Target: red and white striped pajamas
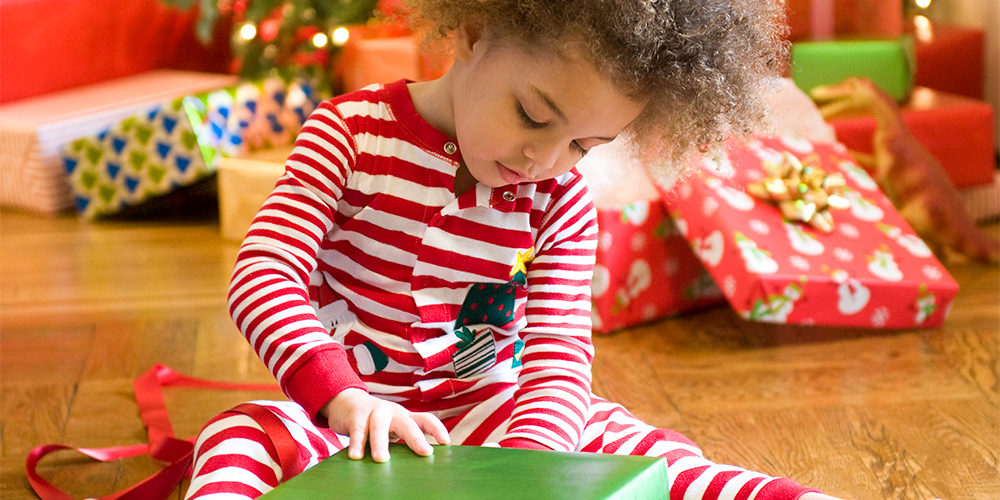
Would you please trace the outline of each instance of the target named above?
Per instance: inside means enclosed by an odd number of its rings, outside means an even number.
[[[243,413],[225,413],[208,424],[198,440],[195,470],[187,498],[252,498],[346,446],[346,439],[332,433],[318,413],[339,391],[353,386],[418,412],[430,412],[442,419],[455,445],[497,443],[504,446],[668,457],[671,498],[794,498],[808,490],[788,479],[779,479],[705,461],[695,445],[679,434],[645,425],[618,405],[601,400],[591,394],[590,284],[597,240],[596,213],[584,181],[576,170],[552,180],[493,188],[480,184],[456,197],[452,187],[462,154],[456,143],[418,116],[403,81],[367,89],[323,103],[306,123],[286,164],[286,172],[256,217],[239,253],[230,289],[230,309],[236,323],[293,402],[257,402],[257,407],[280,417],[297,447],[295,466],[278,467],[275,450],[256,418]]]

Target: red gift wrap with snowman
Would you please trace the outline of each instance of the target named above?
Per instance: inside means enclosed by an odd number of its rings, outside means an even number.
[[[659,186],[673,220],[732,306],[746,319],[760,322],[880,328],[935,327],[944,321],[959,287],[930,249],[909,226],[865,170],[856,164],[844,145],[787,137],[759,137],[746,141],[731,139],[720,159],[706,160],[673,186]]]

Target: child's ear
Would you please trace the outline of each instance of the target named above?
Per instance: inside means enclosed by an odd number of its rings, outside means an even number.
[[[483,33],[483,28],[481,23],[475,20],[465,20],[457,28],[455,34],[455,42],[454,47],[456,58],[464,62],[468,61],[472,54],[474,47],[482,39]]]

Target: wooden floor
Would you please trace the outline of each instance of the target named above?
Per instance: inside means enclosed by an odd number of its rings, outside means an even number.
[[[709,458],[795,479],[847,499],[1000,499],[1000,271],[974,263],[948,266],[962,288],[946,326],[935,330],[893,332],[750,325],[722,307],[597,338],[594,391],[622,403],[652,424],[681,431],[700,444]],[[70,217],[52,219],[6,213],[0,216],[0,412],[2,437],[0,495],[5,500],[34,499],[23,472],[25,456],[32,447],[46,442],[93,448],[146,442],[132,394],[132,380],[152,364],[162,363],[186,374],[223,380],[271,382],[270,376],[231,323],[225,309],[225,290],[238,245],[220,239],[213,214],[172,220],[136,219],[87,224]],[[158,467],[145,457],[100,465],[63,452],[42,462],[40,472],[76,498],[101,496],[128,485]],[[207,419],[241,401],[277,395],[172,389],[167,392],[169,410],[179,437],[194,436]]]

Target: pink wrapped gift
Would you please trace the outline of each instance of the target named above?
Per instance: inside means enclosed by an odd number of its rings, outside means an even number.
[[[664,199],[677,225],[731,304],[746,319],[764,322],[886,328],[932,327],[942,324],[959,287],[923,241],[916,235],[865,171],[855,164],[846,148],[836,143],[812,142],[800,139],[760,138],[744,144],[731,140],[725,158],[718,165],[708,162],[664,194]],[[837,194],[849,201],[849,208],[827,210],[833,222],[830,232],[787,219],[809,214],[808,203],[815,203],[813,212],[820,212],[823,204],[816,202],[790,203],[786,218],[772,202],[749,195],[751,184],[773,186],[772,194],[782,191],[775,178],[765,173],[768,165],[787,165],[786,151],[799,160],[802,166],[813,169],[797,177],[808,181],[785,184],[790,190],[811,193],[802,200],[820,199],[808,184],[820,170],[841,175],[846,185]],[[826,186],[837,186],[833,175]]]

